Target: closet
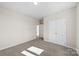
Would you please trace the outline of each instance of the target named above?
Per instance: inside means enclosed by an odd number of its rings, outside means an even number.
[[[49,35],[49,37],[48,35],[49,39],[49,42],[52,42],[57,44],[66,46],[66,20],[64,19],[60,19],[56,20],[53,20],[48,22],[48,29],[49,33],[48,31]]]

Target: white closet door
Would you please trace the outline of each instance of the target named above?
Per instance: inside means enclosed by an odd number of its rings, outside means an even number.
[[[49,22],[49,41],[54,43],[59,44],[65,46],[66,46],[66,21],[62,19],[63,20],[53,20]]]

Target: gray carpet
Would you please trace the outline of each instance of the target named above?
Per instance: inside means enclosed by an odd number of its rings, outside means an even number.
[[[39,55],[42,56],[78,56],[77,52],[75,52],[77,51],[71,48],[68,48],[63,46],[52,43],[47,42],[39,39],[34,39],[36,40],[32,40],[28,42],[26,42],[22,44],[12,47],[5,49],[0,51],[0,56],[24,56],[24,55],[20,53],[24,50],[25,50],[30,47],[33,46],[43,49],[44,49],[44,52]]]

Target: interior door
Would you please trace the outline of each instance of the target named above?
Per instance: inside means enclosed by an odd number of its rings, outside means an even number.
[[[49,41],[60,45],[66,46],[66,20],[62,20],[64,19],[60,20],[53,20],[49,22]]]

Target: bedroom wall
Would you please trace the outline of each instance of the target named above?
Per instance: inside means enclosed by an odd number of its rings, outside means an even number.
[[[43,24],[40,24],[39,27],[39,37],[43,37]]]
[[[43,19],[40,20],[39,29],[39,37],[42,37],[43,39],[43,27],[44,23],[43,25]]]
[[[51,23],[53,19],[54,20],[60,19],[58,20],[62,19],[66,19],[66,42],[67,40],[66,44],[69,48],[70,47],[76,48],[76,7],[72,8],[69,9],[65,10],[64,10],[60,12],[58,12],[54,14],[44,17],[44,37],[45,41],[48,41],[49,39],[49,32],[51,31],[48,31],[48,26],[49,28],[48,24],[49,20]],[[51,24],[51,26],[52,26],[52,25]]]
[[[77,35],[77,50],[79,55],[79,3],[77,6],[77,13],[76,11],[77,15],[77,31],[76,29]]]
[[[38,24],[38,20],[28,16],[24,15],[21,14],[12,10],[11,10],[4,8],[0,8],[0,50],[5,48],[13,46],[21,43],[29,41],[36,38],[36,25]]]

